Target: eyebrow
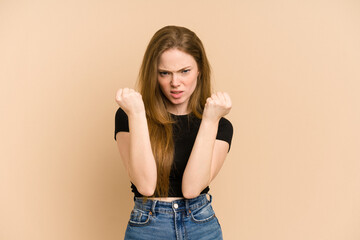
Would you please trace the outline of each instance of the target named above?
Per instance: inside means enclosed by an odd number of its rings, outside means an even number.
[[[175,72],[179,72],[186,69],[191,68],[191,66],[187,66],[187,67],[182,68]],[[171,71],[159,68],[158,71],[162,71],[171,72]]]

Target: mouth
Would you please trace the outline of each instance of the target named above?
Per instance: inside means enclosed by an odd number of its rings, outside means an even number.
[[[183,92],[184,91],[170,91],[171,96],[176,99],[180,98],[182,96]]]

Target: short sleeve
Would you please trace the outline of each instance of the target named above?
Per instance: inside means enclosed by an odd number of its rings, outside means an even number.
[[[231,123],[228,119],[224,118],[221,118],[219,122],[218,130],[217,134],[216,139],[221,140],[228,142],[229,146],[228,153],[230,150],[233,133],[233,127]]]
[[[119,131],[125,132],[129,132],[128,116],[126,114],[123,110],[119,107],[115,115],[115,127],[114,138],[116,141],[116,136],[117,132],[121,132]]]

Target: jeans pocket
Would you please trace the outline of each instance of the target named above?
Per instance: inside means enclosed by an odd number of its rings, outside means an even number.
[[[207,203],[205,206],[194,210],[191,213],[191,217],[192,221],[198,223],[202,223],[207,222],[215,218],[215,213],[210,203]]]
[[[150,212],[145,211],[138,209],[133,209],[130,215],[129,225],[131,226],[138,227],[144,226],[148,225],[151,221],[151,216]]]

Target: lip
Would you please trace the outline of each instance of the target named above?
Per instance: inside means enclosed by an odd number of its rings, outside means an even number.
[[[184,91],[170,91],[171,96],[176,99],[180,98],[182,96],[183,92]]]

